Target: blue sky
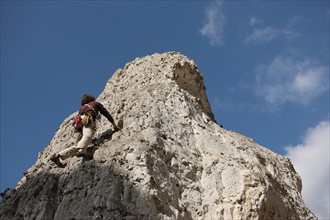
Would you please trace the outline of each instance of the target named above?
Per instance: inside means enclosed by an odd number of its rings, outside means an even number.
[[[52,138],[57,128],[66,117],[78,109],[81,95],[85,93],[93,93],[96,97],[101,93],[107,80],[116,70],[137,57],[170,51],[179,51],[195,61],[203,75],[208,97],[217,121],[227,129],[236,131],[252,138],[258,143],[277,153],[290,156],[297,170],[302,177],[304,186],[303,195],[307,204],[321,218],[330,218],[329,213],[329,18],[330,14],[329,1],[305,1],[92,1],[1,1],[1,163],[0,192],[9,187],[13,188],[21,178],[24,172],[35,163],[38,153],[44,149]]]

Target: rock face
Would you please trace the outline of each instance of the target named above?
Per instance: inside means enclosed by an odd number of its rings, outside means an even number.
[[[317,219],[305,205],[301,196],[301,180],[288,158],[278,155],[259,145],[249,138],[237,133],[223,129],[216,123],[207,98],[202,76],[193,61],[176,52],[162,53],[136,59],[114,73],[107,83],[104,90],[98,99],[112,114],[116,121],[123,121],[123,131],[113,133],[111,125],[103,116],[98,122],[98,130],[88,151],[93,154],[94,159],[89,161],[76,157],[66,159],[66,168],[59,168],[49,161],[51,155],[74,144],[75,137],[71,124],[71,120],[75,113],[66,118],[44,151],[39,154],[37,162],[27,172],[16,188],[3,193],[3,200],[0,206],[0,219],[56,219],[61,220],[74,219],[78,220],[89,219],[210,219]]]

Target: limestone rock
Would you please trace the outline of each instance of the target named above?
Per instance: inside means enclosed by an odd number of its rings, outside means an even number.
[[[74,144],[75,136],[70,124],[74,113],[65,119],[44,151],[40,153],[36,162],[27,172],[16,188],[5,192],[0,207],[0,219],[78,219],[206,219],[317,219],[304,203],[301,196],[302,182],[288,158],[274,153],[259,145],[250,138],[222,128],[216,123],[207,98],[202,76],[193,60],[175,52],[171,52],[137,58],[122,69],[117,70],[107,82],[104,90],[98,99],[111,113],[116,120],[123,123],[122,131],[113,133],[111,125],[103,116],[98,122],[98,128],[95,138],[88,151],[93,154],[94,159],[88,161],[75,157],[67,159],[65,168],[59,168],[49,161],[51,155]]]

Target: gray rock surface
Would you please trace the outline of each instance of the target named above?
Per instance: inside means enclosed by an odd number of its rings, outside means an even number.
[[[116,120],[123,123],[122,131],[113,133],[111,124],[103,117],[98,121],[98,128],[95,138],[88,150],[95,159],[87,161],[81,158],[74,157],[65,161],[67,167],[59,168],[49,161],[51,155],[74,144],[76,138],[70,123],[76,112],[65,119],[44,151],[40,153],[36,162],[26,173],[15,189],[8,190],[3,195],[3,201],[0,205],[0,219],[56,219],[60,220],[73,219],[81,220],[86,219],[201,219],[209,220],[228,219],[317,219],[304,203],[301,196],[302,182],[288,158],[277,154],[259,145],[250,138],[222,128],[216,123],[207,98],[202,76],[193,60],[175,52],[171,52],[137,58],[122,69],[117,70],[107,82],[104,90],[98,99],[112,114]]]

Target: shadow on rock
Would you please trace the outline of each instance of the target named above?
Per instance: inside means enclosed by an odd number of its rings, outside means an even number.
[[[17,190],[8,190],[2,194],[3,200],[0,204],[0,219],[23,220],[44,220],[81,219],[152,219],[157,216],[157,213],[152,213],[148,208],[150,205],[146,195],[136,188],[118,169],[113,169],[117,164],[102,163],[92,160],[81,165],[76,169],[70,172],[66,168],[58,173],[49,173],[59,171],[51,169],[47,172],[34,175],[28,176],[26,181]]]
[[[93,156],[96,150],[103,144],[108,141],[112,139],[113,134],[117,132],[120,132],[120,130],[109,129],[105,131],[98,137],[93,139],[92,142],[93,146],[89,147],[86,151],[86,153],[83,153],[79,156],[84,158],[83,161],[83,162],[94,159],[93,158]],[[118,122],[117,126],[121,129],[123,129],[124,124],[122,119],[121,118]]]
[[[76,157],[83,157],[83,162],[87,161],[92,160],[95,152],[101,145],[108,141],[112,139],[112,135],[117,131],[110,129],[109,129],[105,131],[98,137],[93,139],[92,142],[93,145],[92,146],[87,148],[86,152],[77,153]]]

